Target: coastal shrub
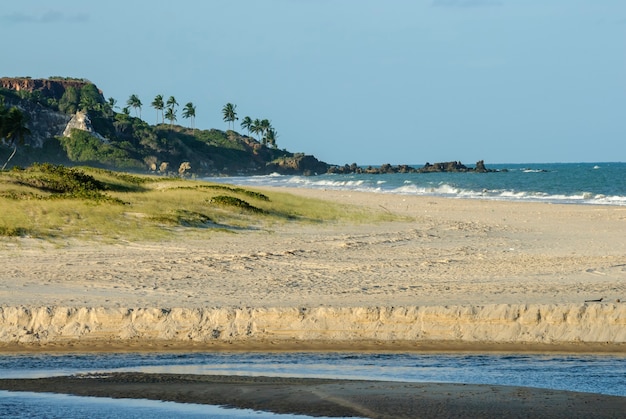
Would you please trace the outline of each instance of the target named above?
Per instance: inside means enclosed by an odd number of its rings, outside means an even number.
[[[83,191],[102,191],[106,189],[104,184],[97,180],[92,176],[87,174],[80,170],[73,168],[68,168],[62,165],[53,165],[49,163],[43,163],[41,164],[35,163],[25,172],[35,174],[35,176],[27,177],[22,177],[22,183],[34,187],[52,192],[63,193],[75,193]]]
[[[265,201],[270,201],[269,197],[263,194],[258,192],[252,191],[237,187],[232,187],[224,185],[201,185],[197,188],[221,190],[224,190],[245,195],[254,198]]]
[[[80,99],[80,94],[77,89],[69,85],[65,90],[62,96],[59,101],[58,106],[59,110],[64,113],[69,114],[74,114],[77,110]]]
[[[73,129],[69,137],[61,137],[59,140],[70,160],[76,162],[84,162],[93,163],[96,165],[106,165],[126,169],[136,169],[145,167],[142,163],[137,160],[127,151],[111,144],[107,144],[85,131]]]
[[[33,187],[51,194],[44,198],[51,199],[75,198],[86,199],[96,202],[105,201],[121,204],[125,204],[122,200],[111,197],[103,193],[107,188],[103,183],[91,176],[78,169],[65,167],[62,165],[53,165],[48,163],[38,164],[37,163],[24,171],[24,175],[20,175],[17,181],[20,184]],[[36,195],[23,193],[18,196],[22,199],[26,197],[30,198]],[[42,199],[43,197],[38,196],[36,197]],[[18,197],[17,193],[13,196]]]
[[[11,237],[22,237],[28,235],[28,229],[21,227],[16,227],[0,226],[0,236]]]
[[[25,192],[9,190],[10,191],[6,191],[0,192],[0,197],[13,200],[24,200],[37,199],[41,199],[42,197],[29,192]]]
[[[188,227],[203,227],[214,222],[213,220],[205,214],[188,210],[182,210],[178,209],[166,214],[157,215],[150,217],[150,220],[159,223],[173,225],[178,225]]]
[[[256,213],[265,213],[265,211],[259,208],[255,207],[251,205],[247,202],[238,198],[230,196],[222,195],[218,195],[209,200],[209,203],[221,206],[234,207],[248,211]]]

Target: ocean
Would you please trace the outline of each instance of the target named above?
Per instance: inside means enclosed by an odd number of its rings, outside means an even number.
[[[202,178],[207,181],[234,184],[244,186],[265,186],[307,188],[357,191],[456,198],[579,204],[608,205],[626,206],[626,163],[561,163],[543,164],[486,164],[487,168],[498,171],[489,173],[420,173],[398,174],[352,174],[348,175],[328,174],[313,176],[290,176],[273,174],[265,176],[217,177]]]
[[[309,377],[382,380],[391,381],[467,383],[534,387],[626,396],[626,355],[494,354],[344,353],[303,352],[299,353],[266,353],[214,352],[210,353],[116,354],[0,355],[0,376],[8,378],[32,378],[93,372],[130,371],[151,373],[220,374],[255,376]],[[0,391],[0,416],[16,418],[36,417],[57,418],[98,417],[108,418],[165,417],[260,418],[303,418],[307,416],[277,415],[260,412],[208,406],[141,400],[118,400],[71,396]]]

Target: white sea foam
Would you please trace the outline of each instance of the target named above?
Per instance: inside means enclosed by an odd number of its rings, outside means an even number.
[[[626,206],[626,193],[621,193],[625,186],[621,164],[607,165],[600,175],[595,174],[600,166],[563,165],[539,167],[510,167],[507,172],[482,174],[466,173],[404,174],[384,174],[378,175],[366,174],[306,176],[289,176],[277,175],[223,178],[214,178],[209,180],[241,185],[308,188],[428,196],[437,196],[451,198],[481,199],[538,202]]]

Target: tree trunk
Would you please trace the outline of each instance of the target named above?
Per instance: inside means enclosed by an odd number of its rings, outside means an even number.
[[[0,170],[5,170],[6,167],[10,161],[14,156],[16,154],[17,146],[15,144],[13,152],[11,154]]]

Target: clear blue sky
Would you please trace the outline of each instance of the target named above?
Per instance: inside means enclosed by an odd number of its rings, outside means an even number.
[[[149,123],[155,123],[155,111],[148,106],[156,94],[173,95],[181,105],[191,100],[197,106],[197,127],[226,129],[220,110],[227,101],[236,104],[239,117],[269,118],[278,132],[278,147],[314,155],[328,163],[395,164],[458,160],[469,164],[484,158],[487,163],[607,161],[626,161],[626,0],[208,0],[146,1],[25,0],[3,3],[0,12],[0,76],[69,76],[91,79],[105,94],[123,105],[131,94],[137,94],[144,104],[141,116]]]

